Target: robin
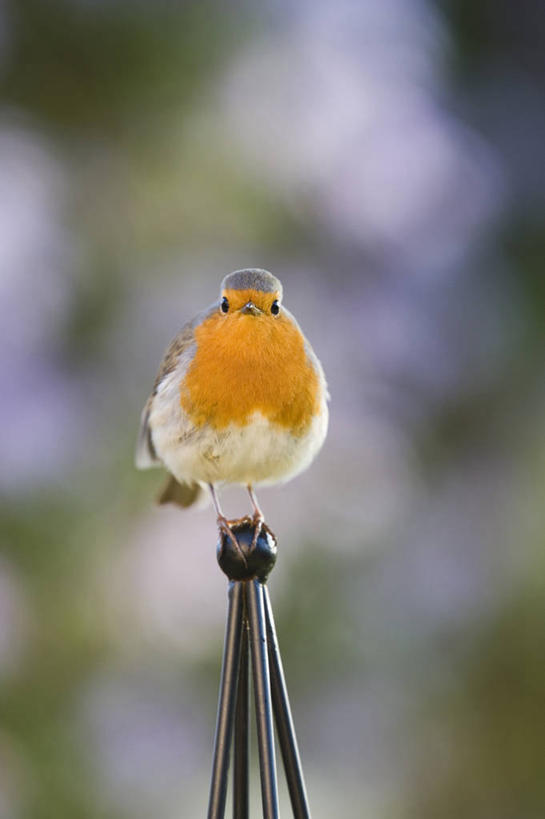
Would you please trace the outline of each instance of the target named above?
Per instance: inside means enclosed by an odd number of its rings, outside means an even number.
[[[185,325],[168,347],[158,372],[152,393],[143,409],[136,453],[136,466],[142,469],[162,465],[170,474],[158,503],[173,503],[186,508],[196,502],[208,486],[216,510],[218,526],[238,547],[228,522],[221,509],[218,496],[218,486],[226,484],[241,484],[247,488],[253,511],[254,543],[264,523],[264,517],[254,492],[255,486],[287,481],[308,467],[322,446],[328,426],[327,387],[322,367],[295,319],[282,304],[283,289],[280,280],[265,270],[246,269],[231,273],[222,280],[219,300]]]

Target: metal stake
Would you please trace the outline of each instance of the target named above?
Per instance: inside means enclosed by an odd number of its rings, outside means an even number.
[[[239,819],[248,819],[249,815],[249,661],[248,638],[248,624],[245,618],[243,622],[242,640],[236,706],[234,732],[234,773],[233,796],[233,816]],[[246,583],[242,584],[244,592],[246,591]]]
[[[310,819],[310,813],[297,742],[289,701],[288,695],[275,628],[271,603],[267,587],[263,585],[263,592],[267,625],[269,658],[271,677],[271,689],[276,725],[293,812],[294,819]]]
[[[231,582],[229,590],[229,605],[225,637],[214,747],[213,767],[209,798],[208,819],[222,819],[225,810],[230,744],[232,732],[236,687],[240,658],[241,634],[243,615],[243,585],[238,582]]]
[[[263,813],[264,819],[278,819],[278,796],[273,727],[273,717],[270,684],[265,616],[263,598],[263,587],[257,579],[248,583],[248,607],[250,627],[252,664],[260,765]]]
[[[273,714],[280,745],[294,819],[311,819],[297,743],[275,629],[272,609],[265,581],[276,560],[276,539],[265,525],[254,544],[253,520],[246,518],[229,524],[240,548],[236,550],[229,537],[223,536],[218,547],[218,562],[229,578],[229,601],[221,676],[208,813],[208,819],[223,819],[225,812],[230,745],[234,743],[233,788],[233,819],[249,819],[249,660],[251,655],[258,740],[263,815],[264,819],[279,819],[278,795],[273,720]],[[241,551],[247,563],[241,559]]]

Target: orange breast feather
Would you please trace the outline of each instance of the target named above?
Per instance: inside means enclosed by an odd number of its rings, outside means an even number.
[[[196,353],[181,387],[181,405],[196,426],[209,424],[220,431],[233,422],[243,426],[255,411],[259,411],[271,422],[291,431],[296,435],[304,434],[319,408],[319,378],[305,352],[303,336],[287,316],[281,314],[277,317],[244,315],[238,312],[225,316],[217,312],[195,329]]]

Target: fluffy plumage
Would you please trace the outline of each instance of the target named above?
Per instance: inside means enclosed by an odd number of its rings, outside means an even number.
[[[276,315],[270,307],[282,297],[282,286],[277,278],[263,270],[241,270],[224,277],[219,300],[185,326],[168,347],[158,373],[152,393],[143,411],[136,458],[138,468],[163,465],[172,476],[159,501],[187,506],[196,501],[204,484],[236,483],[253,485],[289,480],[308,466],[322,445],[327,429],[327,391],[323,369],[292,315],[283,306]],[[222,310],[222,300],[227,302],[227,311]],[[251,315],[244,307],[252,304]]]

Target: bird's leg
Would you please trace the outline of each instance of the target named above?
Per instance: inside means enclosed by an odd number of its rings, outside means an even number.
[[[226,534],[229,538],[235,549],[246,566],[247,564],[246,559],[231,528],[227,519],[223,513],[219,503],[219,500],[214,485],[211,483],[208,483],[217,516],[217,522],[220,532]]]
[[[251,485],[247,485],[247,489],[253,509],[253,513],[254,533],[250,547],[250,550],[254,549],[264,524],[264,516],[263,514]]]
[[[247,485],[247,490],[249,495],[253,510],[253,518],[256,522],[260,521],[261,523],[264,522],[264,516],[251,485]]]

